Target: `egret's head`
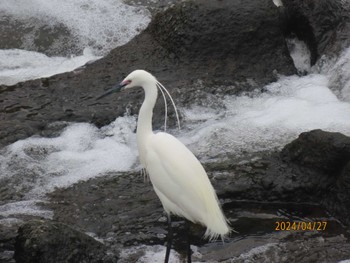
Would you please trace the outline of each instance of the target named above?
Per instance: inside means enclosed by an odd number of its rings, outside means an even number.
[[[154,76],[148,72],[144,70],[136,70],[132,72],[119,84],[124,88],[122,89],[126,89],[134,87],[141,87],[150,82],[156,83],[156,80]]]
[[[106,92],[96,99],[100,99],[115,92],[121,91],[122,90],[131,88],[136,87],[141,87],[148,83],[156,83],[157,81],[155,77],[151,74],[144,70],[136,70],[132,72],[122,81],[122,82]]]

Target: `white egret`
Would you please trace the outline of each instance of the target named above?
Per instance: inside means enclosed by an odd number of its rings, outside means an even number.
[[[224,238],[231,230],[223,213],[219,204],[217,196],[202,165],[190,150],[182,143],[170,134],[163,132],[154,133],[152,130],[152,121],[153,109],[155,105],[158,94],[157,88],[166,92],[173,101],[170,95],[164,87],[158,82],[154,76],[143,70],[136,70],[131,73],[117,86],[108,91],[98,98],[98,99],[123,89],[128,89],[134,87],[143,87],[145,94],[145,98],[139,112],[137,127],[137,140],[139,155],[141,163],[148,173],[154,189],[160,200],[168,216],[169,228],[167,248],[165,262],[168,262],[171,245],[172,235],[170,214],[172,214],[183,217],[191,222],[202,224],[207,228],[204,237],[211,240],[219,237]],[[191,262],[191,254],[189,246],[188,249],[188,261]]]

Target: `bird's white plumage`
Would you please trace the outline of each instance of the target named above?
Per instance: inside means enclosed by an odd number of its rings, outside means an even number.
[[[214,190],[203,167],[190,150],[178,140],[170,134],[160,132],[156,134],[151,135],[146,145],[147,150],[144,157],[145,165],[155,190],[161,201],[166,212],[182,216],[193,222],[207,226],[206,236],[210,238],[215,238],[220,235],[224,235],[228,233],[229,229],[221,210]]]
[[[124,88],[129,88],[137,86],[143,87],[145,94],[145,99],[140,109],[137,128],[137,140],[141,164],[146,168],[149,175],[155,191],[160,199],[165,210],[168,214],[172,213],[184,217],[193,222],[200,223],[208,228],[204,236],[214,239],[219,236],[223,237],[229,233],[230,229],[220,207],[216,194],[204,169],[198,160],[189,149],[172,135],[162,132],[155,134],[152,130],[152,120],[153,110],[157,97],[157,81],[155,77],[146,71],[140,70],[135,70],[126,77],[122,83],[127,83]]]

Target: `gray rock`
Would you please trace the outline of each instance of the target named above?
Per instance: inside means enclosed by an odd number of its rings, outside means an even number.
[[[348,225],[350,225],[350,210],[349,212],[350,202],[350,162],[348,162],[341,173],[337,178],[335,184],[331,187],[330,192],[323,201],[324,205],[343,222]]]
[[[296,163],[301,169],[306,166],[308,171],[313,170],[317,179],[316,183],[313,188],[319,198],[319,202],[323,204],[331,213],[345,224],[350,225],[350,213],[349,209],[350,205],[350,137],[344,135],[340,133],[332,132],[327,132],[320,130],[315,130],[300,134],[299,138],[284,147],[282,154],[283,158],[288,162]],[[304,173],[305,177],[309,173]]]
[[[211,83],[228,84],[233,81],[246,81],[246,79],[252,79],[259,85],[268,83],[276,79],[272,71],[276,70],[282,74],[293,74],[295,71],[284,40],[280,25],[278,10],[271,1],[264,1],[255,0],[243,3],[239,1],[218,1],[198,0],[196,1],[188,1],[173,7],[155,17],[154,21],[150,26],[151,33],[160,45],[178,59],[181,66],[190,65],[193,69],[189,73],[205,79]]]
[[[350,162],[350,137],[346,136],[343,134],[335,132],[328,132],[320,130],[313,130],[313,131],[301,133],[297,139],[285,146],[282,152],[284,158],[303,166],[307,166],[328,174],[331,176],[336,177],[343,171],[345,166]]]
[[[56,262],[54,263],[65,262],[89,263],[106,262],[102,260],[106,255],[105,247],[102,244],[91,237],[72,228],[62,223],[50,221],[42,221],[37,220],[33,221],[30,221],[21,226],[18,231],[18,235],[16,239],[14,257],[16,262],[29,263],[43,263]]]

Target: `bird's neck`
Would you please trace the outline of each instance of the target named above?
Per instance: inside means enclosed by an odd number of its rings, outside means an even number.
[[[157,99],[158,93],[157,88],[155,83],[149,83],[145,85],[144,84],[145,97],[144,101],[140,109],[138,118],[137,131],[137,135],[141,140],[141,137],[146,136],[152,133],[152,123],[153,109],[155,105]]]

